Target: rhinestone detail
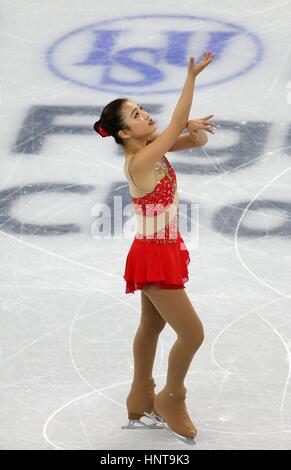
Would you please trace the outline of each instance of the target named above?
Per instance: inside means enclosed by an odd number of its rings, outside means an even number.
[[[177,187],[177,183],[175,171],[165,156],[163,156],[159,170],[167,174],[160,180],[152,191],[144,196],[138,198],[132,197],[134,212],[146,216],[153,217],[164,212],[169,205],[173,203]],[[177,213],[167,225],[159,231],[151,235],[136,234],[135,238],[149,243],[177,243],[178,231],[178,209]]]

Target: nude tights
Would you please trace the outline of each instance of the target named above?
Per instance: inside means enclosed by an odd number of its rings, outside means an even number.
[[[152,284],[143,288],[141,292],[141,316],[140,323],[135,336],[133,344],[134,368],[133,384],[139,384],[146,383],[152,376],[153,367],[159,335],[167,323],[172,327],[177,336],[176,340],[169,353],[168,362],[167,378],[165,388],[173,393],[178,392],[184,389],[184,380],[193,358],[203,341],[204,337],[203,326],[184,289],[164,289]]]

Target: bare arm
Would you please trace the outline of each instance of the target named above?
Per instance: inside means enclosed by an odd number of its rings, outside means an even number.
[[[187,125],[189,114],[191,109],[194,91],[196,77],[188,70],[187,76],[184,84],[182,92],[174,111],[172,117],[172,121],[177,123],[177,127],[181,128],[181,132]]]
[[[177,151],[187,149],[189,149],[206,145],[208,141],[207,133],[203,130],[198,130],[195,136],[190,134],[181,134],[177,139],[173,146],[169,149],[169,152]]]
[[[213,59],[212,53],[205,53],[202,60],[198,65],[194,64],[194,57],[190,57],[190,59],[187,74],[181,95],[175,108],[169,126],[148,146],[146,146],[138,152],[136,154],[132,159],[131,164],[131,170],[135,173],[142,173],[151,171],[156,161],[158,161],[172,147],[183,130],[186,126],[191,108],[196,77]]]
[[[190,134],[183,134],[179,135],[172,147],[168,151],[176,151],[195,147],[199,147],[205,145],[208,141],[206,132],[214,133],[213,128],[216,123],[209,121],[209,118],[213,117],[213,114],[199,119],[193,119],[189,121],[187,128]],[[150,136],[150,140],[155,140],[160,134],[156,131]]]
[[[175,142],[172,146],[168,151],[169,152],[177,151],[198,147],[200,147],[204,145],[208,142],[207,133],[203,130],[199,130],[196,135],[197,136],[194,136],[190,134],[180,134],[177,138]],[[156,131],[150,136],[150,140],[153,141],[160,135],[160,133]]]
[[[199,73],[212,61],[214,56],[210,53],[204,53],[201,61],[198,65],[194,63],[194,58],[192,55],[190,58],[187,75],[182,92],[175,109],[172,118],[172,120],[182,125],[182,131],[187,125],[189,114],[191,109],[195,83],[196,78]]]

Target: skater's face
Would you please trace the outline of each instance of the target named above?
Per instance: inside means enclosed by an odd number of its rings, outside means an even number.
[[[144,110],[142,105],[131,101],[128,101],[123,104],[123,116],[125,124],[129,127],[130,131],[128,130],[126,134],[120,135],[128,141],[130,138],[141,139],[145,139],[149,137],[153,133],[156,128],[156,124],[151,118],[149,114]]]

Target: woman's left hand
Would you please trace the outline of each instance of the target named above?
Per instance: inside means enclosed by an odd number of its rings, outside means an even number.
[[[210,122],[209,119],[214,116],[213,114],[199,119],[191,120],[188,123],[187,129],[188,129],[190,134],[194,134],[195,135],[200,129],[204,129],[204,130],[213,134],[216,133],[210,128],[215,126],[215,122]]]

